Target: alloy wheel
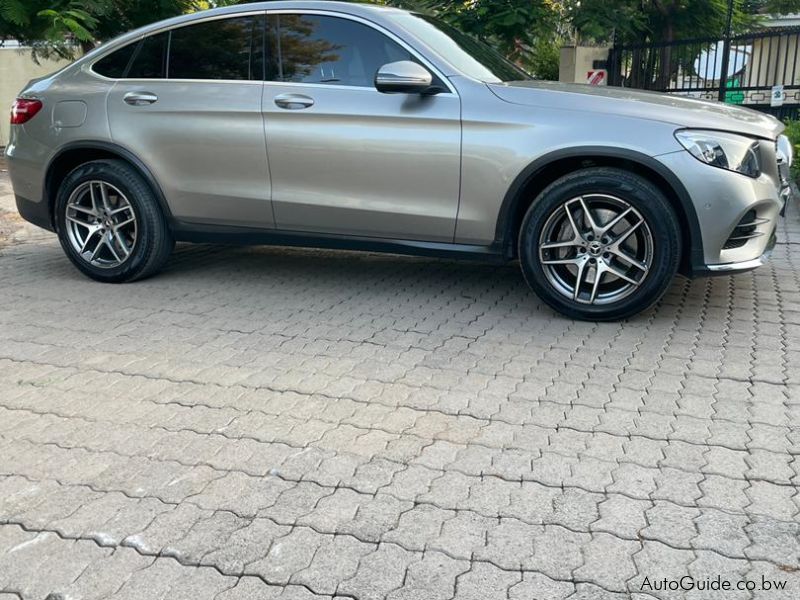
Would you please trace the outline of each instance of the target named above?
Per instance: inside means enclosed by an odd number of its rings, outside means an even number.
[[[121,266],[131,255],[137,239],[137,226],[136,215],[130,202],[118,188],[108,182],[97,180],[83,182],[71,193],[66,205],[66,221],[68,237],[72,247],[81,258],[95,267],[109,269]]]
[[[580,304],[601,305],[617,302],[636,291],[648,275],[653,263],[654,240],[650,228],[641,213],[622,198],[604,194],[586,194],[566,201],[551,213],[542,229],[539,241],[539,258],[548,282],[562,295]]]

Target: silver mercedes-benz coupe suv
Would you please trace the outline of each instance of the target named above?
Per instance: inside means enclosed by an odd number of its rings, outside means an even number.
[[[211,10],[168,20],[129,33],[101,46],[54,75],[29,83],[13,106],[7,158],[19,212],[25,219],[57,233],[67,257],[86,275],[103,282],[127,282],[151,275],[164,265],[176,241],[290,245],[519,261],[526,280],[545,302],[568,316],[593,320],[623,319],[649,307],[661,297],[677,272],[690,276],[736,273],[762,265],[773,245],[777,221],[789,196],[790,144],[778,119],[737,107],[652,93],[535,81],[482,43],[426,16],[384,7],[323,1],[275,1]]]

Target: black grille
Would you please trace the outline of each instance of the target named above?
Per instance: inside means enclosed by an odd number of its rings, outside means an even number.
[[[768,222],[768,219],[758,218],[755,210],[751,210],[746,213],[723,246],[723,250],[741,248],[751,239],[763,236],[763,233],[756,230],[758,226]]]

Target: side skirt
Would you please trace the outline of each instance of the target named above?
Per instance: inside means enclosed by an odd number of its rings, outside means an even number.
[[[262,245],[389,253],[405,255],[468,260],[497,263],[505,263],[509,260],[503,255],[501,246],[495,244],[488,246],[363,237],[355,237],[327,234],[228,227],[179,222],[172,228],[176,241],[196,243],[235,245]]]

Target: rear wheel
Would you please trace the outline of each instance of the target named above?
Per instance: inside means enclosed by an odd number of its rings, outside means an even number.
[[[151,189],[139,174],[125,162],[116,160],[101,160],[87,163],[77,168],[66,177],[59,190],[55,210],[57,230],[62,247],[75,266],[88,276],[99,281],[114,283],[133,281],[154,274],[164,265],[174,245],[168,226]]]
[[[647,180],[623,170],[593,167],[565,176],[551,185],[534,201],[523,222],[519,240],[519,254],[525,279],[542,299],[561,313],[578,319],[604,321],[626,318],[647,309],[663,295],[676,272],[680,258],[680,232],[677,219],[665,196]]]

